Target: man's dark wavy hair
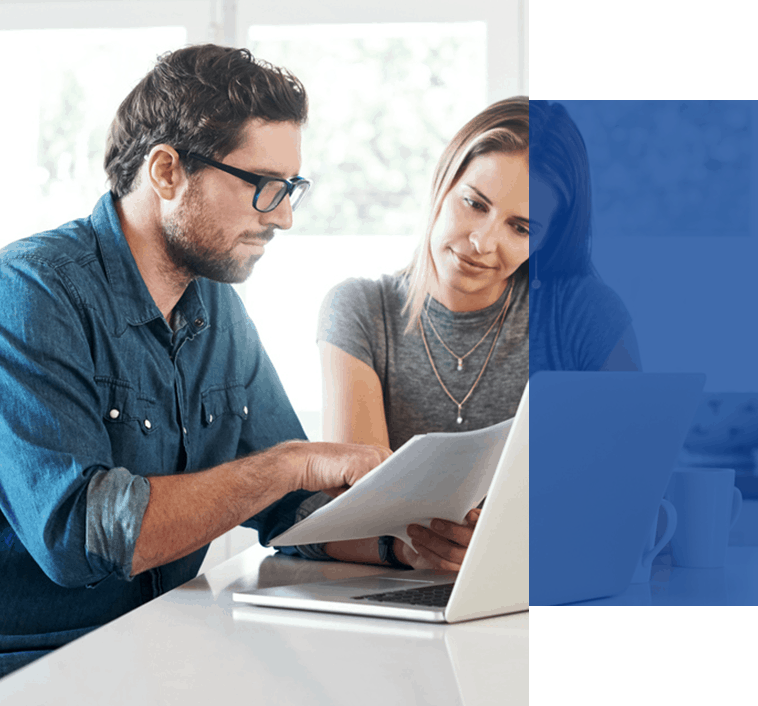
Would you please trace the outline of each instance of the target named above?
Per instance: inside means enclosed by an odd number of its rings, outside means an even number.
[[[254,58],[248,50],[207,44],[186,47],[160,56],[156,65],[137,85],[121,104],[109,129],[104,164],[111,190],[117,199],[131,193],[144,158],[153,146],[163,143],[219,160],[239,146],[243,128],[250,119],[258,118],[270,122],[293,122],[301,126],[306,121],[308,106],[306,92],[301,82],[287,70]],[[206,167],[198,160],[186,160],[185,171],[190,174]]]

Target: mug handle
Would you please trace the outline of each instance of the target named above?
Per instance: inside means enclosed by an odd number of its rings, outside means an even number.
[[[645,566],[651,565],[653,560],[670,540],[675,532],[677,524],[677,513],[673,504],[668,499],[662,499],[660,506],[663,509],[666,516],[666,528],[663,534],[656,544],[643,556],[642,563]],[[740,508],[741,506],[741,494],[740,496]]]
[[[743,498],[740,490],[736,486],[733,490],[732,516],[731,520],[730,529],[733,528],[740,514],[743,502]]]

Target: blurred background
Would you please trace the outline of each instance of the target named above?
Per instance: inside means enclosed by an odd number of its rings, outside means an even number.
[[[321,300],[331,287],[350,276],[373,277],[402,268],[411,257],[424,217],[432,170],[445,144],[465,122],[492,101],[528,92],[527,1],[386,0],[381,3],[356,3],[345,0],[290,0],[280,3],[245,0],[162,0],[0,1],[0,86],[4,165],[0,171],[1,245],[88,214],[107,188],[102,167],[106,131],[120,102],[163,52],[192,43],[212,42],[250,48],[256,56],[292,70],[305,84],[310,100],[310,119],[304,134],[302,174],[315,182],[290,231],[277,235],[250,279],[238,288],[310,439],[320,439],[321,384],[315,325]],[[212,563],[238,550],[235,531],[213,547],[207,560]],[[242,542],[250,544],[250,533],[242,531]]]
[[[4,137],[5,166],[0,172],[0,198],[3,216],[0,245],[90,213],[95,202],[106,189],[102,163],[106,130],[120,102],[163,52],[188,44],[208,41],[251,48],[255,55],[291,70],[306,84],[312,111],[303,144],[303,175],[313,178],[315,186],[300,209],[293,229],[275,239],[251,280],[239,289],[311,439],[320,436],[320,380],[315,335],[318,306],[330,287],[349,276],[375,276],[402,268],[410,258],[423,216],[432,169],[445,144],[462,124],[491,101],[527,92],[526,0],[452,2],[428,0],[353,3],[346,1],[263,3],[246,0],[114,0],[15,2],[0,3],[0,88],[4,109],[0,113],[0,132]]]
[[[589,156],[593,193],[593,260],[602,278],[619,294],[632,315],[645,372],[705,372],[707,390],[684,445],[681,465],[735,468],[738,486],[746,497],[758,497],[758,374],[755,306],[758,301],[758,283],[754,264],[758,262],[757,177],[758,102],[722,100],[562,101],[583,135]]]

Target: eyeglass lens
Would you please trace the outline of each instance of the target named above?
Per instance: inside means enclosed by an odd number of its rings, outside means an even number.
[[[277,207],[287,194],[287,186],[284,182],[277,180],[270,180],[258,191],[256,207],[259,211],[270,211]],[[295,183],[294,189],[290,195],[290,204],[292,209],[295,209],[307,190],[308,184],[304,182]]]

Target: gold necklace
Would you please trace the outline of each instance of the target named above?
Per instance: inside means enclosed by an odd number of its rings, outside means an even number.
[[[456,371],[463,371],[463,361],[477,349],[481,343],[485,340],[507,308],[510,301],[510,292],[504,303],[503,308],[497,315],[483,336],[468,352],[461,356],[452,351],[444,341],[434,325],[433,321],[429,313],[429,303],[432,296],[427,297],[425,312],[430,325],[435,335],[447,352],[457,360],[457,364]],[[511,280],[510,287],[511,291],[514,284]]]
[[[458,415],[456,419],[457,424],[462,424],[463,420],[462,413],[462,407],[468,400],[476,388],[483,375],[494,350],[504,323],[505,317],[511,298],[513,287],[512,283],[506,299],[505,305],[495,320],[500,322],[492,344],[480,372],[472,386],[464,398],[459,402],[449,391],[442,380],[433,360],[422,323],[421,326],[421,334],[425,349],[432,368],[439,383],[446,395],[455,403],[458,408]]]

